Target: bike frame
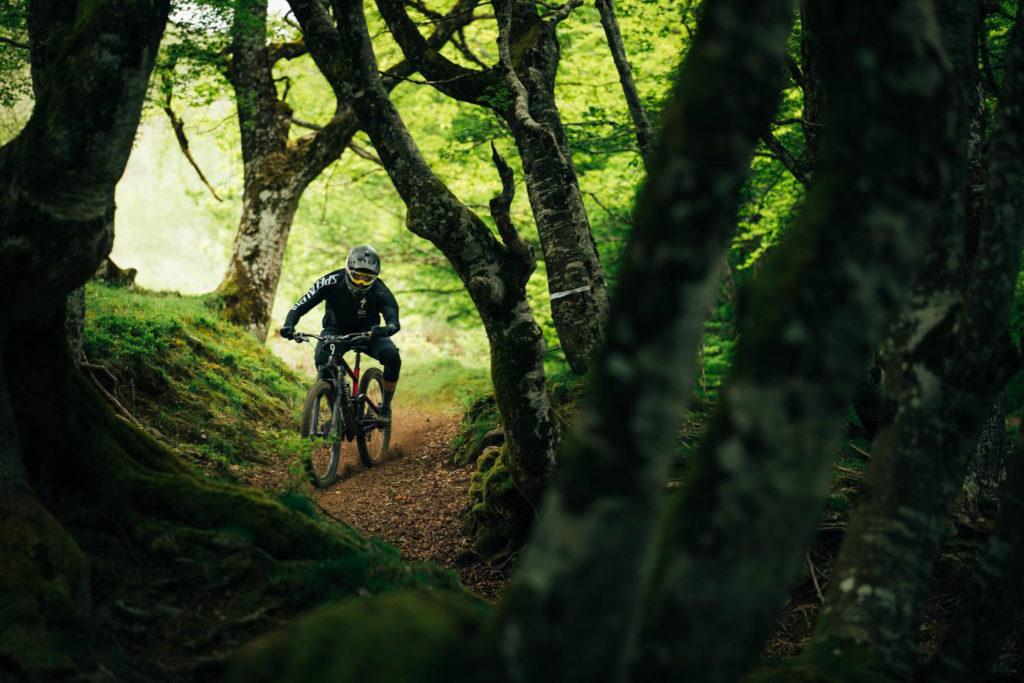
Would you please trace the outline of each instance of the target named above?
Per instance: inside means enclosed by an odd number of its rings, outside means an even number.
[[[377,406],[367,399],[360,386],[360,371],[361,357],[364,350],[359,346],[354,346],[339,353],[336,346],[343,342],[339,339],[311,334],[304,334],[303,337],[314,338],[324,342],[329,352],[327,364],[332,376],[330,380],[335,384],[344,388],[347,401],[354,410],[361,400],[376,418],[380,413]],[[356,351],[354,367],[350,366],[344,357],[344,353],[348,350]],[[342,380],[343,376],[351,380],[351,390],[349,391]],[[358,423],[355,428],[362,431],[363,425]]]

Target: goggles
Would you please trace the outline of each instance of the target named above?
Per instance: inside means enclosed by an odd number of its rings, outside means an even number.
[[[352,282],[360,286],[367,286],[373,283],[377,278],[376,274],[366,272],[350,270],[348,274]]]

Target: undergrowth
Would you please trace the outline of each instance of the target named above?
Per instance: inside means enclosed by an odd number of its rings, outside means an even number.
[[[208,298],[166,293],[145,293],[90,282],[87,288],[85,351],[89,364],[86,371],[135,418],[176,453],[206,471],[223,476],[253,463],[263,463],[284,453],[295,453],[299,447],[295,430],[305,388],[303,379],[243,330],[220,320]]]

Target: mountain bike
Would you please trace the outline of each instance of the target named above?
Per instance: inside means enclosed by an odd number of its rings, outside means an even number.
[[[372,338],[368,332],[345,335],[323,335],[295,333],[292,339],[299,343],[315,339],[322,341],[329,351],[327,363],[320,369],[318,380],[308,389],[303,408],[300,427],[300,435],[311,442],[310,454],[305,460],[305,466],[311,482],[320,489],[329,486],[336,478],[343,448],[354,441],[362,464],[369,468],[381,461],[388,449],[391,430],[391,419],[381,415],[383,402],[383,374],[381,369],[373,367],[360,376],[360,359]],[[348,364],[343,355],[350,350],[355,351],[354,367]]]

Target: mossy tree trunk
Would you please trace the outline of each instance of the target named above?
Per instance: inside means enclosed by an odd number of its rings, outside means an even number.
[[[500,0],[494,4],[499,27],[499,42],[508,48],[507,57],[490,70],[474,71],[454,63],[427,45],[406,12],[403,0],[378,0],[377,6],[407,58],[418,62],[421,71],[440,91],[459,100],[490,108],[505,120],[513,134],[523,163],[525,180],[547,270],[552,315],[565,357],[575,372],[584,372],[602,339],[608,306],[607,289],[566,137],[555,101],[554,84],[560,58],[557,25],[577,3],[570,3],[548,18],[540,18],[535,3],[522,0]]]
[[[81,634],[89,627],[89,567],[77,545],[40,502],[37,492],[49,500],[58,471],[52,460],[58,454],[32,447],[35,430],[25,419],[27,408],[51,430],[75,425],[75,405],[59,395],[51,403],[39,400],[75,372],[70,362],[64,322],[66,297],[94,273],[112,247],[115,186],[123,173],[138,124],[145,92],[169,9],[169,0],[76,2],[36,0],[27,6],[35,109],[21,133],[0,150],[0,303],[0,501],[0,543],[4,559],[11,559],[0,576],[0,598],[6,614],[0,635],[5,666],[14,663],[26,675],[60,676],[63,667],[87,648],[88,639]],[[38,373],[39,383],[27,386],[17,380],[29,367]],[[44,356],[30,351],[45,348],[51,352]]]
[[[988,675],[1024,605],[1024,589],[1019,578],[1024,574],[1024,439],[1017,444],[995,528],[960,598],[952,624],[944,636],[938,651],[922,679],[935,683],[972,683],[989,679]]]
[[[1011,372],[1008,318],[1024,235],[1024,161],[1021,116],[1024,99],[1021,77],[1020,19],[1008,58],[1006,82],[1000,96],[1000,118],[991,141],[984,217],[972,260],[965,264],[968,229],[967,194],[968,131],[975,81],[966,76],[974,71],[980,4],[944,0],[936,4],[949,51],[960,74],[957,80],[955,183],[939,217],[940,235],[933,243],[927,266],[915,285],[910,304],[900,317],[887,354],[886,394],[896,407],[894,419],[877,436],[862,498],[848,528],[819,623],[818,633],[807,657],[817,662],[852,648],[867,654],[889,673],[904,678],[913,669],[921,609],[953,501],[962,487],[966,466],[998,393]]]
[[[142,102],[168,9],[167,0],[158,0],[125,6],[121,3],[32,2],[28,15],[35,108],[22,132],[0,150],[0,186],[4,205],[0,225],[0,288],[5,293],[0,307],[0,346],[12,331],[25,336],[39,313],[64,308],[66,296],[90,277],[109,252],[113,238],[114,187],[123,172],[139,120]],[[0,420],[5,437],[0,470],[13,475],[21,469],[16,430],[7,412]]]
[[[546,394],[543,365],[544,341],[525,296],[525,284],[535,265],[533,253],[506,221],[498,220],[501,243],[477,215],[467,208],[432,171],[409,134],[380,79],[361,4],[355,0],[333,1],[333,17],[319,0],[292,0],[291,4],[315,61],[338,95],[352,103],[362,127],[366,131],[407,208],[406,226],[414,233],[431,241],[442,251],[464,283],[482,319],[490,342],[492,379],[507,438],[507,463],[518,489],[535,505],[553,466],[559,431]]]
[[[755,657],[772,628],[821,514],[835,449],[860,375],[902,298],[921,259],[920,244],[928,241],[954,162],[947,158],[952,141],[948,71],[930,4],[916,0],[833,3],[819,1],[822,79],[829,97],[816,172],[802,215],[761,271],[751,291],[731,373],[682,490],[671,499],[637,670],[637,679],[654,681],[683,679],[698,671],[703,681],[734,681]]]
[[[778,102],[788,38],[792,24],[793,2],[778,0],[758,4],[721,0],[708,3],[662,127],[663,132],[636,214],[636,223],[623,265],[623,278],[645,295],[616,298],[606,347],[594,370],[593,393],[560,454],[558,476],[544,500],[539,519],[502,607],[500,631],[507,670],[513,680],[601,681],[627,678],[650,584],[660,502],[672,460],[674,438],[692,392],[695,353],[720,276],[719,267],[734,227],[740,189],[747,175],[756,142],[768,127]]]
[[[303,43],[266,44],[267,0],[244,0],[236,3],[232,31],[231,60],[226,72],[235,94],[239,122],[244,170],[243,209],[226,273],[218,289],[223,301],[222,316],[248,329],[263,342],[266,338],[289,233],[300,200],[306,188],[328,166],[340,157],[359,129],[350,103],[338,99],[335,113],[328,123],[309,135],[290,139],[289,134],[293,119],[292,107],[279,98],[273,75],[273,67],[277,61],[305,55],[307,51]],[[440,22],[428,42],[439,48],[472,18],[458,12]],[[403,61],[390,68],[386,75],[387,88],[391,88],[415,70],[408,62]]]

